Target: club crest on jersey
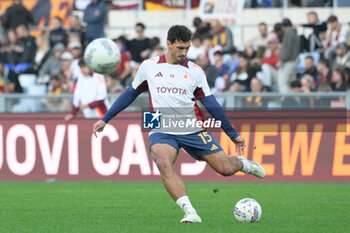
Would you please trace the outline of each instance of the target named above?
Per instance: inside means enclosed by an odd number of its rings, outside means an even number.
[[[185,79],[189,79],[190,75],[189,77],[189,74],[183,74],[183,78]]]

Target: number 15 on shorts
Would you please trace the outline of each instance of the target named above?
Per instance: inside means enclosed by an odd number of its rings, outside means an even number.
[[[207,143],[212,141],[212,139],[211,135],[207,134],[209,133],[205,131],[206,132],[202,132],[197,135],[200,136],[204,144],[208,144]]]

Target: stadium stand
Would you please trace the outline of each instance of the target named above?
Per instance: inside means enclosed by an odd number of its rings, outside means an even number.
[[[226,108],[285,108],[284,103],[288,103],[288,108],[298,108],[297,102],[285,100],[299,98],[309,99],[308,108],[332,108],[337,106],[350,108],[350,99],[348,93],[350,85],[350,55],[348,51],[350,44],[350,35],[349,26],[329,10],[321,9],[314,11],[309,8],[302,8],[298,14],[304,14],[304,20],[293,22],[287,18],[295,8],[283,14],[286,4],[290,7],[307,7],[304,1],[272,1],[252,1],[246,1],[241,23],[235,26],[224,26],[217,20],[208,20],[195,16],[196,10],[187,11],[184,18],[193,25],[194,31],[193,48],[190,52],[190,59],[197,62],[207,74],[209,85],[214,93]],[[7,26],[18,24],[7,12],[3,12],[1,30],[7,35],[0,42],[0,61],[6,66],[1,72],[0,89],[0,112],[69,112],[71,106],[66,104],[56,108],[52,106],[51,98],[66,100],[72,97],[80,70],[77,64],[86,45],[94,38],[103,36],[101,30],[94,34],[90,11],[98,11],[95,15],[101,24],[100,12],[106,12],[107,21],[105,34],[116,42],[122,53],[122,62],[114,74],[107,77],[111,101],[130,84],[139,65],[142,60],[165,53],[165,40],[161,37],[151,37],[169,26],[164,24],[155,25],[146,19],[150,17],[148,10],[140,10],[140,15],[125,23],[124,29],[120,30],[120,22],[113,20],[132,13],[121,10],[111,9],[110,4],[99,4],[101,1],[95,1],[85,10],[75,11],[71,21],[65,24],[58,15],[53,18],[51,28],[44,28],[40,34],[30,33],[36,37],[28,35],[26,25],[21,24],[15,27]],[[254,20],[255,24],[248,19],[251,8],[259,8],[256,18],[260,19],[267,13],[266,8],[284,6],[281,12],[285,18],[273,17],[266,22]],[[9,70],[18,76],[17,90],[23,90],[23,95],[8,88],[12,81],[6,76]],[[342,9],[330,5],[328,1],[319,2],[319,6],[329,6],[333,13],[341,13]],[[136,102],[129,110],[140,108],[147,102],[142,97],[140,103]],[[338,0],[339,7],[344,3]],[[179,13],[168,12],[174,16]],[[116,17],[116,13],[121,15]],[[320,101],[321,96],[324,101]]]

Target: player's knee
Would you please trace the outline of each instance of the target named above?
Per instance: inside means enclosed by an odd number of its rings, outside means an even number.
[[[156,158],[154,161],[156,164],[158,168],[161,172],[164,171],[165,171],[172,166],[171,162],[168,160],[161,158]]]
[[[160,151],[158,151],[156,147],[154,149],[152,146],[151,155],[152,153],[152,158],[155,163],[160,171],[160,172],[165,171],[170,167],[172,166],[170,160],[162,157]]]
[[[173,172],[172,167],[173,165],[172,158],[173,157],[169,156],[169,151],[165,150],[164,147],[163,147],[159,145],[153,145],[151,148],[151,155],[153,160],[157,166],[162,176],[167,176],[165,175],[170,174]]]

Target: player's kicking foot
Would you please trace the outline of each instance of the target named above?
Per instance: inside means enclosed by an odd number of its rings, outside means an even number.
[[[201,223],[202,221],[200,217],[197,213],[193,212],[189,212],[191,213],[186,213],[184,217],[181,221],[181,223]]]
[[[264,178],[266,173],[265,172],[264,168],[259,164],[255,162],[249,160],[240,156],[237,156],[237,158],[241,160],[243,164],[243,167],[241,171],[247,174],[250,174],[255,176],[259,178]]]

